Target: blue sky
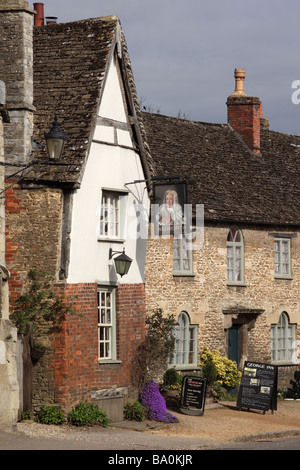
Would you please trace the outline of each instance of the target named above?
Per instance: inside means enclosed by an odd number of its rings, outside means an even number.
[[[269,120],[271,129],[287,133],[300,134],[300,105],[292,104],[292,83],[300,78],[300,0],[212,0],[208,1],[198,0],[44,0],[45,16],[57,16],[59,23],[115,14],[119,17],[127,42],[139,97],[143,105],[148,106],[155,112],[172,116],[182,115],[192,120],[221,123],[226,123],[226,99],[234,90],[234,69],[240,67],[246,69],[245,91],[248,96],[259,96],[262,102],[264,116]],[[33,8],[33,1],[28,5]]]

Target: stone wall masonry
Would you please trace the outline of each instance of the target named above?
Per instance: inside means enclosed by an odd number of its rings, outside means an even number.
[[[7,181],[7,188],[5,200],[6,210],[6,262],[11,275],[9,283],[10,295],[13,298],[21,294],[23,288],[26,284],[27,275],[31,268],[35,268],[52,275],[56,278],[60,261],[61,220],[62,216],[62,191],[58,189],[25,190],[16,185],[9,188],[11,181]]]
[[[0,283],[0,382],[1,386],[0,401],[0,425],[10,425],[15,423],[18,417],[19,405],[19,385],[17,379],[17,364],[16,360],[17,350],[17,330],[9,320],[8,299],[8,289],[7,282],[2,279],[3,273],[1,268]],[[5,266],[5,222],[4,199],[4,167],[0,166],[0,230],[0,261],[1,265]],[[4,140],[3,121],[1,111],[0,113],[0,162],[4,163]]]
[[[172,239],[149,239],[148,243],[146,267],[146,302],[148,315],[159,306],[164,312],[177,315],[183,310],[189,314],[192,324],[198,324],[198,354],[200,355],[204,347],[219,350],[221,354],[227,356],[227,323],[223,311],[236,309],[263,310],[262,314],[258,315],[255,322],[247,324],[247,358],[262,362],[271,362],[271,343],[270,334],[271,324],[277,324],[280,315],[284,310],[288,313],[291,323],[297,323],[297,342],[300,340],[300,262],[298,254],[300,246],[300,233],[291,239],[292,249],[292,279],[274,279],[274,240],[267,229],[240,227],[244,236],[245,286],[227,286],[227,256],[226,243],[229,226],[206,226],[203,248],[193,252],[194,277],[174,277],[172,273],[173,251]]]
[[[30,142],[33,131],[33,48],[32,44],[33,32],[33,10],[28,8],[28,3],[22,0],[2,0],[0,7],[0,51],[1,55],[0,70],[0,76],[6,85],[6,100],[7,108],[10,113],[10,123],[5,134],[6,161],[10,163],[27,163],[30,157]],[[6,174],[12,174],[12,173],[8,167]]]

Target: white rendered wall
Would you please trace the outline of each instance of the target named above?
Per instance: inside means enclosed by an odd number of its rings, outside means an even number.
[[[145,183],[140,183],[125,185],[136,180],[145,180],[139,156],[132,148],[132,143],[129,131],[106,125],[98,125],[95,130],[94,137],[81,186],[74,194],[72,214],[71,244],[70,261],[68,279],[68,283],[85,283],[89,282],[108,283],[114,282],[127,283],[139,283],[144,282],[144,265],[146,249],[147,235],[142,238],[137,236],[137,222],[134,208],[137,204],[141,204],[149,211],[149,202]],[[128,192],[126,199],[126,213],[124,231],[124,241],[114,242],[101,240],[99,237],[102,188],[108,188]],[[117,70],[114,62],[111,63],[98,115],[103,118],[107,118],[119,123],[127,124],[126,115]],[[113,260],[109,260],[109,247],[116,251],[122,251],[124,246],[126,253],[133,260],[129,273],[121,279],[115,272]]]

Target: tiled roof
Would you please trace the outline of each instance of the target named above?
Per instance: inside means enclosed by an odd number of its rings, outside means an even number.
[[[205,220],[235,223],[250,223],[280,225],[300,225],[300,147],[300,137],[272,131],[263,127],[261,131],[261,156],[253,155],[231,127],[225,124],[210,124],[179,119],[156,114],[143,113],[144,123],[156,174],[162,176],[179,174],[188,181],[189,204],[204,204]]]
[[[142,125],[131,67],[125,40],[117,16],[112,16],[61,24],[34,27],[34,40],[33,44],[34,64],[34,105],[36,109],[34,116],[34,142],[44,142],[44,132],[49,130],[55,114],[57,115],[62,129],[68,136],[63,155],[62,161],[57,165],[43,163],[46,153],[45,149],[35,151],[35,158],[41,158],[41,164],[34,166],[25,179],[41,183],[47,183],[78,185],[81,179],[89,149],[91,133],[95,124],[96,113],[107,67],[108,60],[113,49],[117,37],[121,37],[122,49],[124,64],[128,78],[130,91],[133,97],[135,110],[141,126]]]

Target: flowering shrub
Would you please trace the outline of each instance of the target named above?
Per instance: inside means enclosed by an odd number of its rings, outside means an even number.
[[[217,375],[216,376],[216,382],[227,388],[234,388],[239,386],[241,379],[241,373],[238,369],[236,363],[225,357],[221,356],[219,351],[215,350],[210,352],[206,346],[201,357],[201,362],[199,365],[203,367],[206,362],[209,361],[213,362],[216,368]]]
[[[181,388],[182,380],[182,376],[180,372],[177,372],[175,368],[171,368],[166,371],[163,377],[163,387],[165,387],[170,390],[180,390]]]
[[[153,381],[149,382],[151,383],[145,385],[143,392],[141,392],[140,397],[141,404],[146,408],[147,412],[147,417],[153,420],[167,423],[178,422],[178,419],[167,411],[166,404],[164,399],[159,390],[159,387],[157,383]]]

